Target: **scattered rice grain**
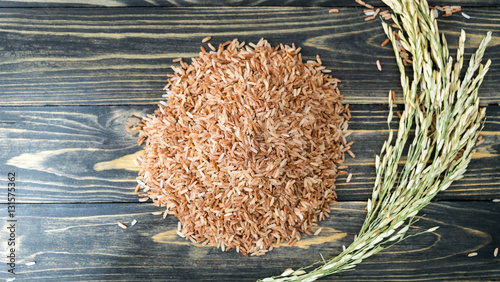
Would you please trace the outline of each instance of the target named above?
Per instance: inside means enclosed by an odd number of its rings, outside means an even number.
[[[135,219],[131,222],[130,226],[132,227],[137,224],[137,220]]]
[[[350,182],[352,177],[352,173],[349,173],[346,179],[346,183],[349,183]]]
[[[478,253],[476,252],[471,252],[473,253],[469,253],[468,256],[469,257],[473,257],[478,255]]]
[[[353,153],[351,152],[353,151],[347,150],[347,153],[353,158],[355,158],[355,154]]]
[[[317,236],[318,235],[319,235],[322,230],[321,226],[320,228],[319,228],[315,231],[313,235]]]
[[[120,222],[116,223],[119,224],[117,225],[123,229],[127,229],[127,225],[123,224],[125,223]]]
[[[202,39],[202,43],[204,43],[210,40],[211,40],[211,36],[208,36]]]

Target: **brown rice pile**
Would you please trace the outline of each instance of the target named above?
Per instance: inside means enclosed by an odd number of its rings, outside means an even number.
[[[256,44],[239,43],[236,39],[222,44],[216,49],[210,44],[212,51],[208,52],[202,47],[198,57],[192,59],[190,64],[180,61],[181,67],[175,67],[166,87],[168,98],[167,102],[162,101],[155,113],[143,118],[140,128],[139,144],[145,143],[144,154],[137,162],[140,167],[138,191],[143,200],[152,199],[155,205],[166,208],[165,214],[174,214],[180,221],[178,234],[194,242],[214,245],[224,250],[235,249],[245,255],[252,254],[260,255],[284,242],[292,245],[301,238],[300,232],[311,233],[308,229],[329,215],[330,207],[335,201],[335,178],[346,171],[339,171],[339,164],[344,161],[344,152],[351,153],[344,137],[350,112],[341,103],[342,96],[337,88],[339,80],[330,76],[318,57],[316,61],[302,62],[300,47],[282,45],[273,47],[263,39]]]

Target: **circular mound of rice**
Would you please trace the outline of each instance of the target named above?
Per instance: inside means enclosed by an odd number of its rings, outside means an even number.
[[[218,49],[208,52],[204,49],[190,64],[180,61],[181,67],[173,67],[175,73],[171,75],[166,89],[169,96],[166,103],[162,101],[155,113],[142,118],[139,143],[146,142],[143,155],[139,162],[141,196],[151,198],[156,205],[167,208],[166,213],[175,215],[183,225],[178,234],[194,242],[214,245],[224,250],[235,249],[244,254],[261,254],[283,243],[293,244],[301,238],[301,231],[310,234],[308,229],[327,216],[336,196],[334,189],[336,176],[346,173],[337,169],[349,147],[344,138],[349,114],[341,103],[342,96],[337,89],[338,80],[330,76],[318,57],[316,61],[302,62],[300,47],[282,45],[273,47],[265,40],[250,45],[233,40],[220,45]]]

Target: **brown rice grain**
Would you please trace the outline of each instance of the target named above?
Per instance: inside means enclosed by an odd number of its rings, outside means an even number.
[[[211,40],[211,36],[208,36],[202,39],[202,43],[204,43],[210,40]]]
[[[127,229],[127,225],[123,224],[125,223],[120,222],[116,223],[119,224],[117,225],[123,229]]]
[[[355,154],[353,153],[349,150],[347,150],[347,153],[353,158],[355,158]]]

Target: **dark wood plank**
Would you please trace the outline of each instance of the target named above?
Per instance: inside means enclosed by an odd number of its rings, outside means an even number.
[[[138,281],[254,281],[259,278],[280,273],[287,267],[297,268],[325,258],[334,256],[340,252],[343,245],[348,245],[358,231],[364,218],[364,201],[334,204],[331,217],[320,224],[324,230],[317,236],[306,236],[293,247],[282,246],[261,257],[245,257],[232,251],[224,252],[212,247],[202,247],[188,242],[176,235],[177,221],[173,216],[164,220],[149,213],[158,209],[148,204],[23,204],[16,207],[16,278],[21,281],[92,281],[97,280]],[[409,231],[415,233],[437,225],[439,229],[435,232],[408,239],[382,253],[367,259],[353,272],[348,272],[330,277],[324,281],[382,281],[495,280],[500,276],[499,259],[493,257],[493,250],[500,245],[500,204],[481,202],[442,202],[431,204],[421,212],[426,215]],[[134,218],[139,223],[124,230],[117,225],[118,221],[129,224]],[[10,278],[8,271],[0,271],[0,279]],[[469,252],[478,252],[477,257],[467,257]],[[6,225],[6,213],[2,213],[1,219]],[[0,209],[6,210],[6,205],[0,205]],[[26,266],[30,261],[37,264]],[[1,254],[5,261],[5,250]]]
[[[135,114],[141,116],[153,112],[156,106],[87,106],[83,107],[4,107],[0,109],[0,149],[2,153],[0,165],[0,172],[5,175],[9,172],[15,172],[18,177],[18,185],[20,189],[19,201],[26,203],[125,202],[136,202],[138,197],[133,193],[137,171],[133,159],[140,154],[141,147],[136,144],[136,132],[130,129],[140,120],[130,115]],[[355,142],[352,148],[357,157],[353,159],[348,157],[346,162],[350,167],[348,171],[354,175],[350,183],[345,183],[345,177],[339,177],[337,187],[340,200],[365,200],[370,196],[374,178],[374,158],[389,134],[386,122],[388,111],[387,106],[365,105],[350,105],[352,117],[348,128],[354,132],[348,139]],[[500,132],[500,106],[488,106],[485,126],[482,134],[486,141],[479,147],[464,179],[456,183],[437,197],[441,200],[470,200],[474,199],[489,200],[496,198],[500,195]],[[1,176],[0,185],[6,186],[6,177]],[[394,130],[398,127],[395,119],[391,126]]]
[[[392,50],[379,44],[385,39],[379,20],[366,22],[361,7],[342,8],[340,13],[329,14],[326,7],[255,7],[145,8],[121,9],[106,8],[0,9],[0,106],[61,105],[143,105],[156,103],[161,94],[172,59],[178,57],[188,58],[197,55],[202,39],[208,35],[213,36],[212,43],[217,44],[236,38],[248,42],[256,42],[262,37],[269,39],[273,45],[282,43],[302,46],[304,59],[310,59],[319,53],[325,65],[333,70],[333,75],[343,81],[341,88],[347,102],[362,104],[385,103],[388,90],[400,90],[399,77]],[[499,81],[495,78],[500,76],[500,67],[497,62],[500,55],[499,37],[500,27],[495,20],[500,18],[500,10],[487,8],[470,8],[467,12],[471,17],[470,21],[459,15],[440,20],[441,29],[448,37],[451,47],[456,47],[460,29],[465,29],[469,35],[467,50],[469,54],[488,30],[495,31],[492,44],[486,53],[486,58],[491,58],[493,63],[480,92],[483,104],[500,104]],[[384,71],[379,72],[374,62],[379,58]]]
[[[1,0],[0,7],[142,7],[146,6],[175,7],[204,6],[295,6],[314,7],[318,6],[325,7],[345,7],[360,6],[353,0],[335,0],[334,2],[326,0],[290,0],[286,1],[278,0],[225,0],[221,1],[215,0],[97,0],[75,1],[48,0],[28,1],[23,1],[13,0],[9,1]],[[432,5],[456,5],[478,7],[490,6],[491,7],[498,7],[498,2],[494,0],[478,0],[474,1],[466,0],[454,0],[443,3],[443,1],[428,1]],[[385,6],[381,0],[368,0],[364,2],[377,6]]]

